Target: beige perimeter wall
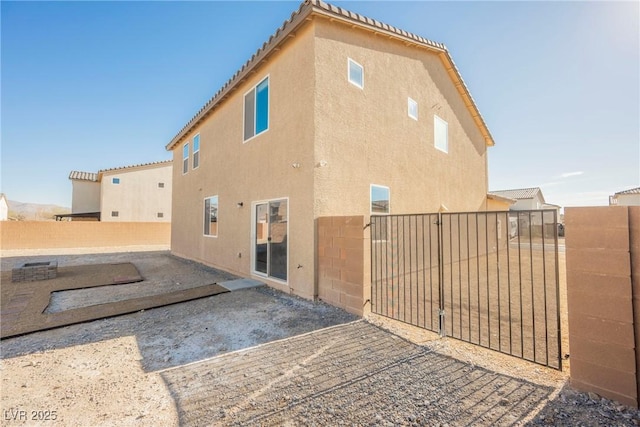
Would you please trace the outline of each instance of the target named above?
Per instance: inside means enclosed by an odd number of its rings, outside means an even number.
[[[47,221],[8,221],[0,223],[0,247],[1,251],[27,249],[82,248],[111,247],[122,247],[125,251],[127,246],[158,245],[169,246],[171,225],[167,223],[122,223]]]
[[[565,208],[567,286],[571,367],[571,384],[580,390],[593,392],[628,405],[638,407],[640,352],[638,346],[640,342],[640,207],[613,206],[609,207]]]

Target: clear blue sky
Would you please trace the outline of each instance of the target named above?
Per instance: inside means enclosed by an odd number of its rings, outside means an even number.
[[[1,189],[10,200],[71,206],[71,185],[67,177],[71,170],[90,171],[171,158],[163,147],[299,5],[295,2],[1,2]],[[638,2],[335,2],[338,5],[447,45],[497,143],[488,151],[491,190],[540,186],[548,202],[565,206],[607,204],[609,194],[640,185],[640,14]]]

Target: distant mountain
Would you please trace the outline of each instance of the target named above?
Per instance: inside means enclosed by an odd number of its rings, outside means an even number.
[[[55,220],[54,216],[58,214],[64,214],[72,212],[70,208],[49,204],[25,203],[11,200],[7,200],[9,211],[9,218],[15,220],[34,221],[42,221]]]

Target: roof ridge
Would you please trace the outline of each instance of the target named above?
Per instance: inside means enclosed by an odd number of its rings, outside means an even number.
[[[286,35],[295,30],[299,24],[303,23],[305,18],[314,12],[318,14],[346,20],[400,37],[431,49],[437,50],[444,54],[451,67],[447,69],[447,64],[443,64],[450,77],[456,82],[449,71],[453,70],[453,75],[458,79],[460,88],[459,92],[462,97],[467,96],[470,102],[467,108],[471,109],[472,116],[482,133],[487,145],[494,145],[494,141],[473,97],[460,72],[444,44],[436,42],[379,21],[320,0],[304,0],[297,9],[293,11],[291,15],[247,61],[215,93],[180,130],[165,147],[169,151],[189,132],[202,120],[207,116],[216,105],[224,100],[235,86],[241,83],[253,68],[262,62],[279,43],[286,39]]]
[[[117,170],[133,168],[138,167],[149,166],[154,165],[169,164],[173,162],[173,160],[162,160],[164,161],[159,161],[146,163],[130,165],[118,167],[109,168],[105,169],[99,169],[98,174],[104,172]]]

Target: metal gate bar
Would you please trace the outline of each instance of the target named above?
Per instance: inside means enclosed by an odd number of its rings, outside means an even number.
[[[560,324],[557,212],[553,210],[446,213],[371,216],[371,259],[372,309],[374,313],[458,339],[557,369],[562,370]]]

